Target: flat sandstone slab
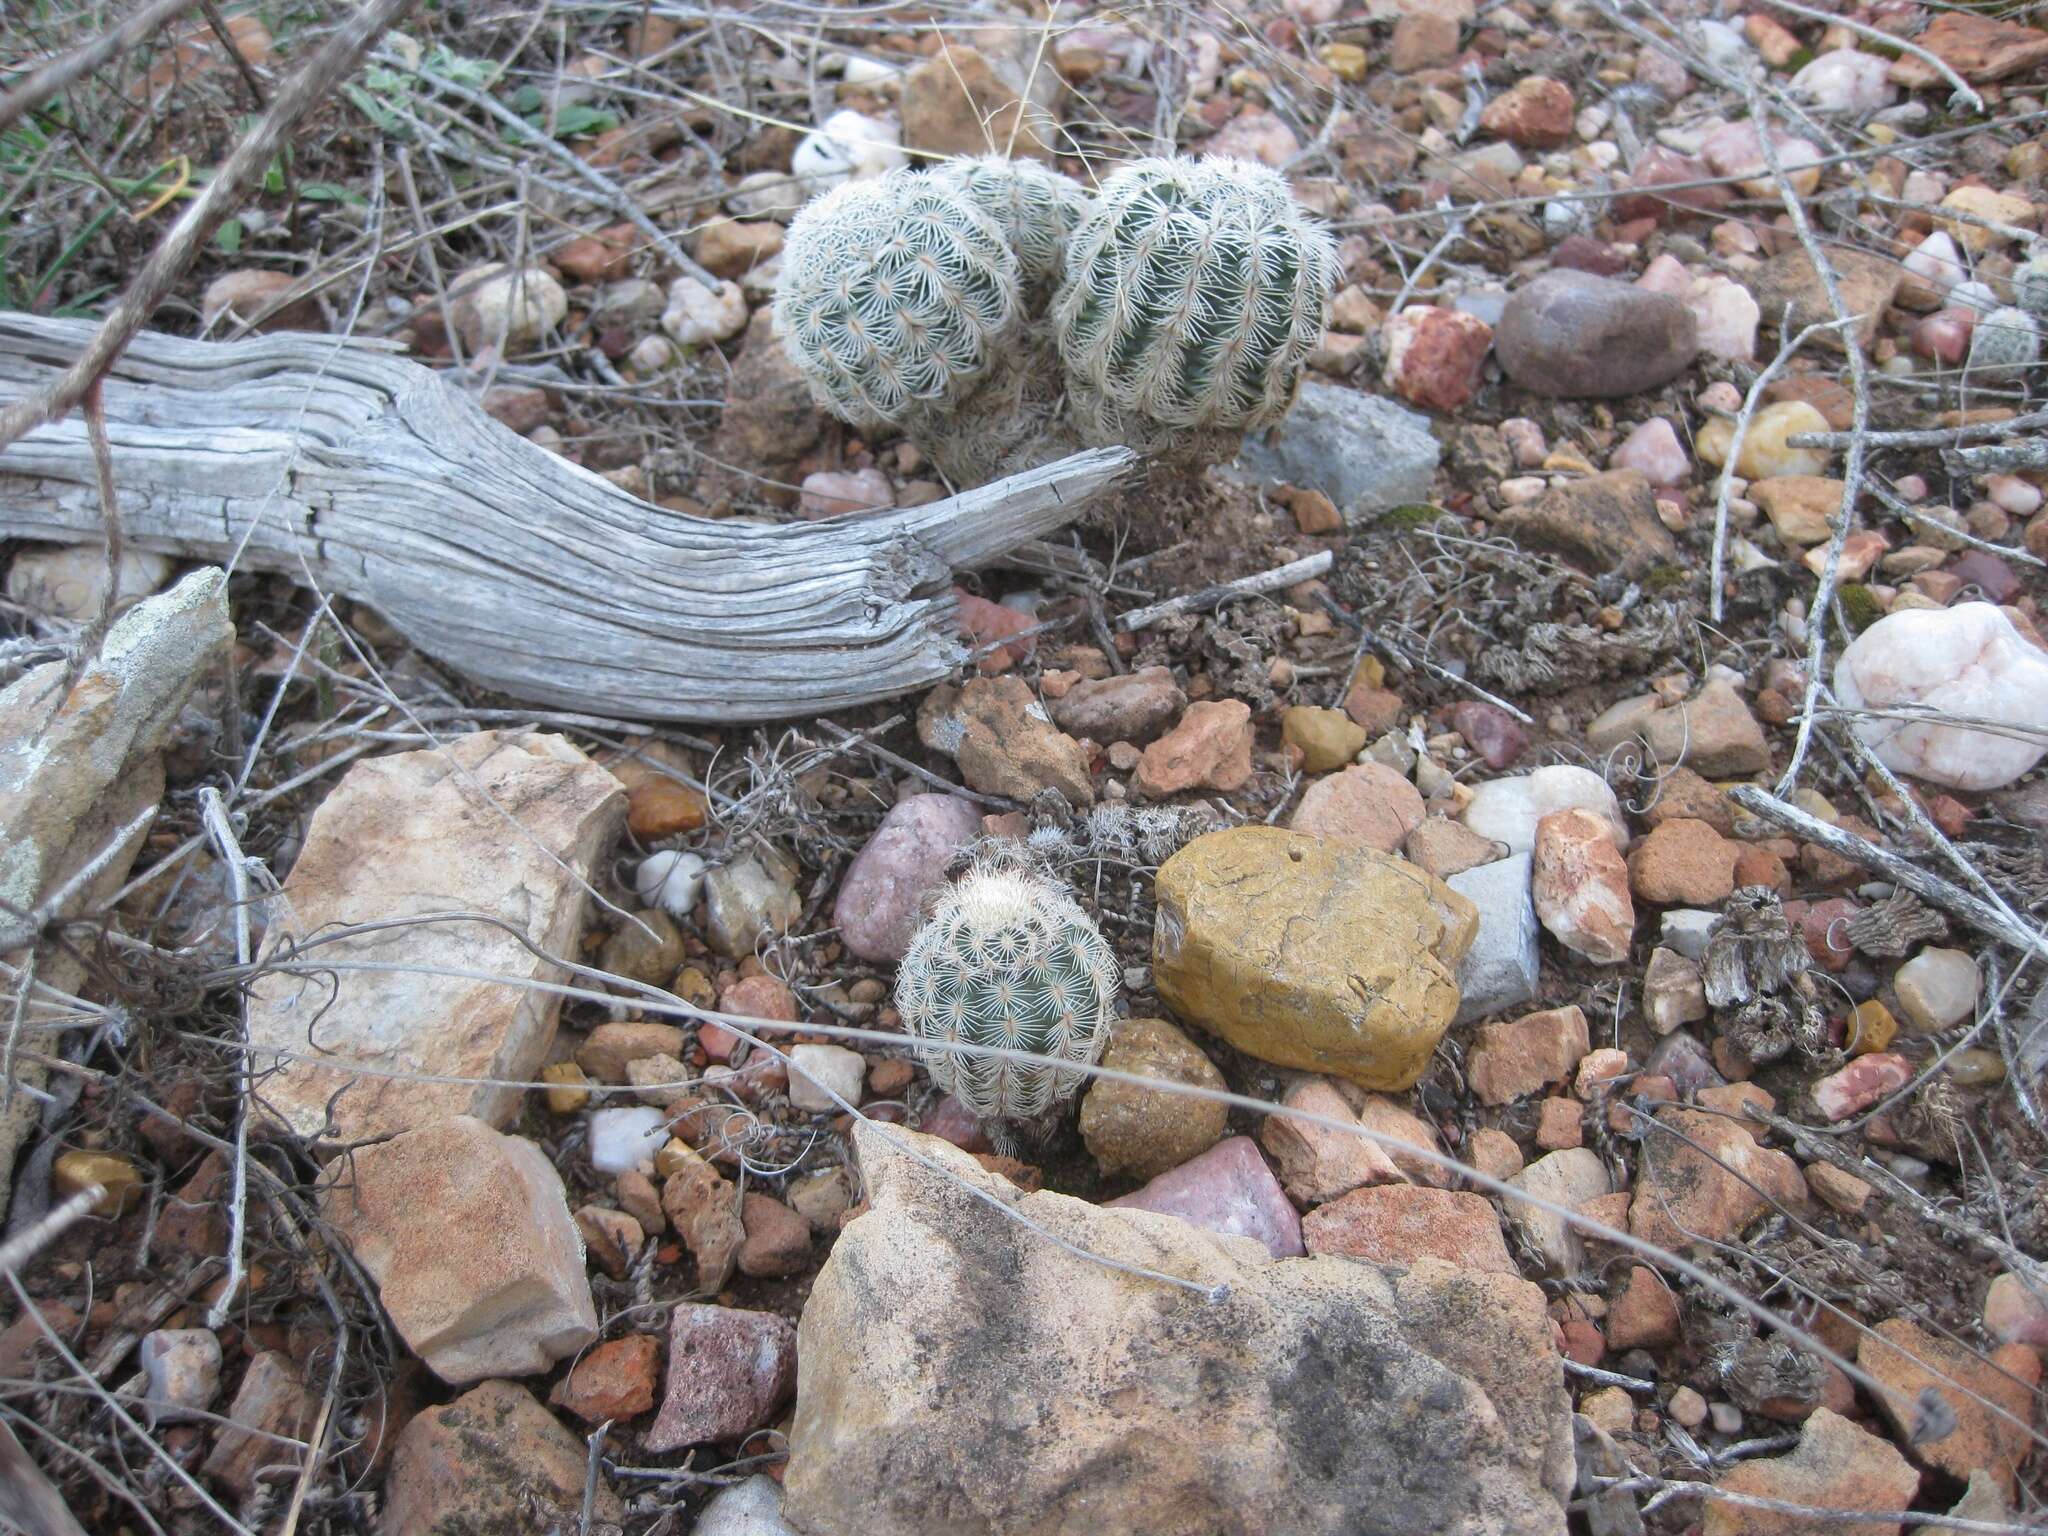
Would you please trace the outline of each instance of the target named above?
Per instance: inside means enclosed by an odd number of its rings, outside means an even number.
[[[530,1080],[543,1063],[555,1032],[560,999],[525,983],[562,979],[514,934],[551,955],[572,956],[583,926],[589,873],[624,817],[625,796],[617,781],[561,736],[489,732],[457,738],[440,749],[393,755],[356,764],[317,810],[264,942],[264,956],[340,927],[447,913],[490,913],[513,931],[477,921],[403,923],[317,945],[287,973],[269,974],[251,991],[250,1032],[258,1069],[277,1065],[259,1091],[271,1114],[299,1135],[319,1134],[331,1108],[335,1137],[369,1139],[465,1114],[503,1128],[518,1109],[519,1089],[411,1077]],[[322,1052],[374,1069],[371,1075],[301,1059]],[[322,970],[346,964],[377,968]]]

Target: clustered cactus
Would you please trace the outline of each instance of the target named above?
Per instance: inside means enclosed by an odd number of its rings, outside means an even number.
[[[1141,160],[1111,173],[1094,196],[1038,164],[990,156],[848,184],[806,206],[789,227],[775,312],[777,332],[822,406],[865,430],[886,424],[907,433],[947,473],[965,484],[1057,457],[1085,444],[1125,443],[1174,463],[1207,463],[1232,456],[1244,434],[1277,423],[1291,402],[1302,366],[1323,333],[1336,271],[1335,245],[1272,170],[1238,160]]]
[[[919,1058],[936,1082],[987,1124],[1032,1122],[1065,1104],[1084,1077],[1053,1063],[1089,1066],[1099,1060],[1112,1021],[1119,967],[1114,951],[1066,888],[1025,865],[983,862],[943,893],[914,937],[899,970],[895,999]],[[961,1044],[1001,1047],[1051,1058],[1048,1062],[1026,1062],[941,1048]]]

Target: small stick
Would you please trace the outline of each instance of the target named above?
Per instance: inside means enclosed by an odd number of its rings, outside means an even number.
[[[47,1213],[31,1226],[0,1244],[0,1271],[16,1271],[45,1246],[87,1214],[106,1192],[102,1185],[92,1184],[79,1191],[61,1205]]]
[[[1865,441],[1870,447],[1891,448],[1928,447],[1953,447],[1970,440],[2003,437],[2014,432],[2048,426],[2048,411],[2040,411],[2017,416],[2003,421],[1975,423],[1956,427],[1872,432],[1865,435]],[[1829,432],[1792,433],[1786,440],[1791,447],[1836,448],[1846,446],[1854,437],[1853,432]]]
[[[239,1055],[237,1110],[229,1208],[228,1270],[220,1297],[208,1312],[208,1327],[218,1329],[226,1322],[242,1282],[246,1235],[248,1143],[252,1093],[247,989],[238,989]],[[251,958],[251,929],[248,907],[248,863],[229,821],[219,790],[210,784],[199,791],[198,802],[203,826],[229,878],[237,961],[246,966]]]
[[[1183,595],[1123,614],[1115,623],[1118,630],[1128,632],[1147,627],[1159,619],[1182,613],[1211,611],[1238,597],[1262,594],[1325,574],[1334,563],[1331,551],[1321,552],[1266,571]]]

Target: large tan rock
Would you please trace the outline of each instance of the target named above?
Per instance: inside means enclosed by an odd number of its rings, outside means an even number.
[[[1414,866],[1368,847],[1344,845],[1273,827],[1245,826],[1203,835],[1168,860],[1158,873],[1153,962],[1156,989],[1172,1010],[1256,1057],[1281,1065],[1342,1076],[1370,1089],[1403,1090],[1416,1082],[1457,1009],[1460,995],[1454,972],[1478,931],[1474,904]]]
[[[575,1529],[583,1506],[586,1454],[584,1443],[515,1382],[488,1380],[450,1404],[425,1410],[411,1420],[397,1438],[386,1482],[379,1528],[383,1536],[472,1536]],[[622,1511],[617,1497],[600,1478],[591,1512],[600,1521],[617,1521]]]
[[[362,1148],[330,1165],[320,1202],[322,1212],[377,1284],[382,1303],[405,1342],[444,1380],[454,1383],[540,1372],[598,1338],[597,1321],[584,1263],[584,1250],[558,1173],[538,1146],[463,1115]]]
[[[74,892],[58,915],[69,916],[111,896],[126,879],[143,839],[137,830],[122,847],[109,847],[162,797],[164,780],[160,753],[193,687],[216,669],[233,641],[223,573],[215,567],[192,572],[168,592],[134,605],[113,624],[98,654],[63,692],[67,663],[58,660],[33,668],[0,691],[0,902],[0,954],[18,962],[25,934],[10,913],[33,912],[96,858],[106,857],[97,874]],[[54,1047],[54,1036],[32,1027],[17,1032],[10,1053],[14,1081],[31,1089],[0,1107],[0,1212],[7,1206],[16,1151],[43,1112],[36,1094],[48,1077],[38,1058]],[[84,983],[85,969],[69,952],[48,946],[37,954],[37,980],[63,993]]]
[[[476,922],[411,923],[323,943],[298,974],[270,974],[250,990],[249,1027],[259,1069],[276,1065],[260,1090],[267,1111],[298,1135],[319,1134],[330,1112],[338,1139],[362,1140],[464,1114],[505,1126],[519,1108],[519,1089],[458,1082],[424,1082],[393,1074],[518,1081],[535,1077],[554,1039],[560,999],[521,982],[563,980],[514,934],[548,954],[574,955],[585,919],[586,883],[624,816],[625,796],[616,780],[559,735],[488,732],[456,738],[442,747],[357,763],[316,811],[264,945],[266,955],[341,924],[379,923],[431,913],[482,912],[502,918],[515,933]],[[314,1050],[374,1068],[375,1076],[305,1059]],[[376,969],[321,971],[323,963],[357,963]]]
[[[1930,1389],[1940,1395],[1954,1416],[1955,1428],[1948,1434],[1921,1442],[1916,1452],[1927,1464],[1965,1480],[1979,1470],[1989,1475],[2004,1498],[2014,1497],[2017,1471],[2030,1452],[2034,1392],[2043,1371],[2039,1355],[2026,1345],[2006,1343],[1983,1357],[1966,1346],[1940,1338],[1904,1317],[1882,1322],[1860,1338],[1856,1363],[1886,1390],[1874,1395],[1887,1419],[1901,1435],[1909,1435],[1920,1418],[1918,1402]]]
[[[803,1310],[785,1516],[798,1530],[877,1536],[1058,1536],[1133,1531],[1175,1536],[1259,1528],[1304,1536],[1377,1530],[1397,1508],[1404,1528],[1447,1536],[1561,1536],[1573,1467],[1568,1404],[1539,1289],[1517,1278],[1469,1272],[1426,1258],[1399,1269],[1335,1259],[1272,1259],[1259,1243],[1198,1230],[1161,1213],[1103,1209],[1048,1191],[1025,1196],[946,1143],[895,1129],[859,1126],[854,1137],[873,1205],[844,1229]],[[1223,1290],[1204,1295],[1095,1263],[1010,1221],[962,1185],[989,1195],[1078,1249]]]
[[[1860,1512],[1895,1517],[1848,1523],[1827,1522],[1826,1530],[1852,1536],[1900,1536],[1899,1519],[1918,1492],[1919,1474],[1894,1447],[1826,1408],[1817,1409],[1804,1423],[1798,1448],[1787,1456],[1745,1461],[1719,1478],[1719,1486],[1734,1493],[1818,1509]],[[1817,1528],[1810,1517],[1708,1499],[1704,1505],[1705,1536],[1805,1536]]]

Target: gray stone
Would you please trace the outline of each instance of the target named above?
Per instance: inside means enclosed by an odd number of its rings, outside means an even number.
[[[1580,1147],[1550,1152],[1506,1181],[1511,1187],[1574,1213],[1584,1202],[1613,1192],[1608,1173],[1597,1152]],[[1511,1197],[1503,1202],[1507,1225],[1521,1238],[1548,1274],[1560,1275],[1578,1272],[1582,1262],[1582,1243],[1578,1234],[1560,1214]]]
[[[890,810],[848,870],[835,903],[833,920],[847,949],[863,960],[895,962],[902,959],[920,920],[925,895],[944,882],[945,869],[960,848],[981,834],[981,812],[974,803],[956,795],[918,794],[904,798]]]
[[[1698,348],[1698,324],[1689,306],[1673,297],[1578,271],[1552,270],[1513,293],[1493,335],[1496,355],[1511,380],[1535,394],[1566,398],[1619,398],[1667,384],[1690,366]]]
[[[711,946],[720,953],[737,959],[753,954],[762,940],[787,933],[802,911],[802,903],[795,889],[797,869],[779,849],[761,846],[736,862],[712,870],[705,878],[706,936]]]
[[[1703,961],[1707,945],[1719,915],[1711,910],[1677,908],[1661,913],[1659,944],[1696,963]]]
[[[798,1536],[782,1517],[783,1488],[772,1477],[758,1473],[743,1482],[724,1489],[707,1503],[691,1528],[692,1536]]]
[[[1324,492],[1346,519],[1353,522],[1407,503],[1427,501],[1441,453],[1426,417],[1385,398],[1315,381],[1304,382],[1295,406],[1277,428],[1246,442],[1232,470],[1248,481],[1275,481]]]
[[[1466,1271],[1430,1257],[1391,1267],[1336,1258],[1274,1260],[1258,1242],[1199,1230],[1166,1214],[1101,1208],[1050,1191],[1025,1195],[947,1144],[893,1127],[860,1125],[853,1136],[873,1205],[843,1230],[803,1309],[799,1339],[802,1369],[786,1482],[785,1518],[800,1531],[875,1536],[1092,1536],[1105,1532],[1212,1532],[1254,1529],[1308,1536],[1423,1530],[1441,1536],[1564,1536],[1573,1462],[1568,1400],[1540,1289],[1517,1276]]]
[[[1526,852],[1452,875],[1446,881],[1450,888],[1472,901],[1479,911],[1478,935],[1458,969],[1461,999],[1454,1022],[1460,1024],[1514,1008],[1535,997],[1539,970],[1539,925],[1531,893],[1532,855]]]

